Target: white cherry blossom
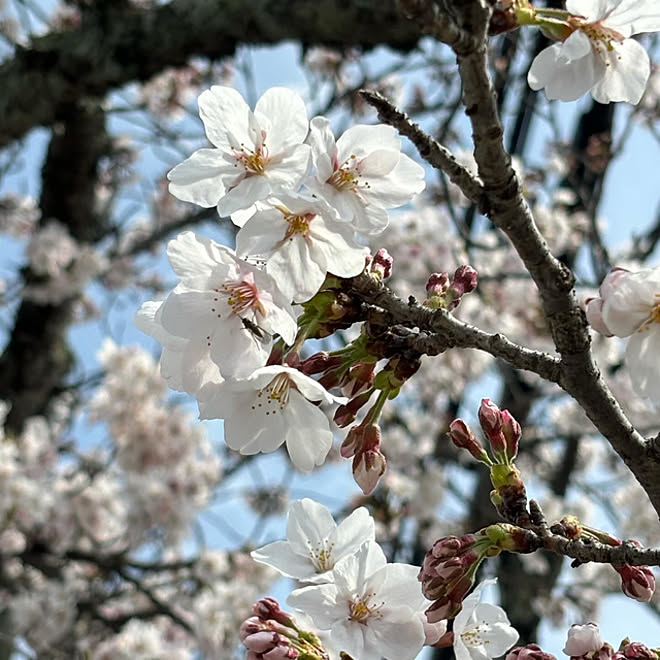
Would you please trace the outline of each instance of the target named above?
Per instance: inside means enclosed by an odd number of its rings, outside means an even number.
[[[349,128],[336,142],[328,119],[318,116],[311,121],[308,141],[311,145],[316,175],[307,182],[308,187],[317,194],[325,198],[336,211],[340,220],[352,223],[356,230],[365,234],[375,234],[384,230],[388,223],[387,209],[398,207],[408,202],[425,188],[423,168],[401,152],[401,143],[393,127],[384,125],[359,125]]]
[[[630,337],[626,348],[625,359],[634,388],[640,394],[660,405],[660,267],[631,272],[616,268],[606,277],[600,289],[600,297],[589,300],[587,306],[587,316],[593,327],[600,332],[609,336]]]
[[[597,102],[625,101],[635,104],[641,99],[650,74],[649,56],[641,44],[629,37],[635,34],[660,30],[660,6],[656,0],[566,0],[567,11],[573,15],[568,21],[576,28],[564,42],[554,44],[542,51],[534,60],[528,74],[528,81],[533,90],[545,88],[547,98],[571,102],[590,90],[593,97]]]
[[[454,651],[456,660],[489,660],[500,656],[512,647],[519,638],[519,634],[511,625],[503,609],[492,604],[480,602],[481,594],[484,587],[497,581],[492,579],[481,582],[463,602],[463,607],[454,620]]]
[[[134,319],[136,327],[146,334],[157,340],[162,346],[160,361],[160,372],[170,388],[188,393],[194,396],[210,383],[219,383],[223,380],[218,367],[211,359],[209,348],[187,339],[173,335],[166,331],[161,322],[161,313],[163,301],[146,301],[141,307]]]
[[[297,189],[308,172],[311,162],[310,146],[303,144],[308,131],[308,120],[304,102],[296,93],[284,88],[274,87],[266,91],[252,111],[238,92],[230,87],[214,86],[201,94],[198,101],[200,114],[209,140],[215,147],[198,149],[186,160],[168,173],[170,192],[179,199],[205,207],[217,206],[219,215],[228,215],[278,192]]]
[[[315,403],[345,403],[347,399],[331,395],[316,381],[297,370],[286,366],[272,365],[255,370],[248,378],[226,381],[214,388],[211,395],[199,401],[201,419],[224,419],[225,441],[229,447],[246,455],[272,452],[285,443],[292,462],[300,470],[306,472],[323,463],[332,445],[332,434],[328,418]]]
[[[388,564],[379,544],[370,543],[363,546],[357,553],[338,562],[333,569],[334,582],[295,590],[287,600],[288,604],[304,611],[320,630],[329,630],[331,646],[361,660],[380,660],[384,657],[394,660],[413,660],[421,650],[425,640],[424,624],[418,614],[421,595],[420,585],[417,579],[418,567],[405,564]]]
[[[266,272],[271,275],[288,298],[298,302],[309,300],[320,288],[328,272],[341,277],[352,277],[363,271],[369,250],[355,243],[353,228],[348,224],[337,222],[333,211],[324,201],[301,195],[281,195],[271,201],[271,208],[257,210],[239,231],[236,240],[238,255],[262,255],[266,260]]]
[[[185,232],[168,244],[168,257],[181,282],[170,294],[159,310],[158,320],[166,332],[173,336],[187,340],[186,359],[202,361],[202,369],[207,352],[224,377],[245,376],[266,363],[271,347],[270,334],[279,334],[288,345],[295,340],[297,326],[292,308],[271,277],[246,261],[238,259],[232,250],[191,232]]]
[[[318,583],[329,582],[332,578],[331,572],[337,562],[345,557],[353,554],[366,543],[375,542],[375,527],[374,522],[366,508],[360,507],[337,525],[327,507],[313,500],[306,498],[292,503],[289,509],[287,521],[286,541],[276,541],[252,552],[251,556],[257,561],[271,566],[286,576],[307,582]]]

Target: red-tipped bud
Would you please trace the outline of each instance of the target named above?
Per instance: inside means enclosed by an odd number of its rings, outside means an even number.
[[[500,456],[506,453],[506,440],[502,430],[502,425],[501,412],[498,406],[489,399],[484,397],[481,402],[478,414],[479,420],[484,433],[496,456]]]
[[[506,441],[506,454],[509,460],[513,460],[517,456],[519,443],[522,433],[521,427],[517,420],[516,420],[507,409],[501,411],[500,418],[502,425],[502,433]]]
[[[347,381],[343,384],[342,389],[344,395],[350,398],[354,397],[370,388],[373,382],[376,362],[359,362],[350,369]]]
[[[467,424],[461,419],[456,419],[450,423],[448,434],[453,443],[459,448],[465,449],[477,460],[489,464],[490,460],[486,451],[476,438]]]
[[[370,399],[372,392],[366,390],[352,399],[346,404],[340,405],[335,412],[333,419],[339,428],[344,428],[350,424],[356,419],[357,413]],[[346,456],[342,451],[342,456],[346,458],[350,457],[355,453],[354,451]],[[349,439],[347,435],[345,442]],[[353,430],[352,428],[350,435]]]
[[[641,602],[650,602],[653,596],[655,589],[655,577],[651,569],[647,566],[631,566],[625,563],[622,567],[614,566],[615,570],[620,574],[622,589],[625,595]]]
[[[436,623],[442,620],[454,617],[461,609],[461,603],[450,600],[448,597],[444,597],[443,599],[437,600],[425,610],[426,619],[428,623]]]
[[[341,365],[342,359],[340,356],[333,356],[325,351],[321,351],[312,355],[300,363],[298,368],[307,375],[311,375],[324,372],[328,370],[337,368]]]
[[[277,633],[269,631],[260,631],[246,637],[243,641],[244,646],[250,650],[257,653],[264,653],[276,647],[281,641],[281,636]]]
[[[537,644],[528,644],[527,646],[521,647],[516,647],[513,649],[506,655],[505,660],[557,660],[555,656],[549,653],[544,652]]]
[[[261,599],[254,604],[252,609],[254,614],[262,620],[273,620],[285,626],[290,627],[295,629],[295,623],[292,617],[280,608],[279,603],[273,598],[267,597]]]
[[[393,258],[387,251],[385,248],[380,248],[371,259],[368,272],[379,280],[385,279],[391,276],[393,264]]]
[[[239,637],[242,642],[246,637],[255,634],[266,629],[265,623],[259,617],[255,616],[249,618],[242,623],[239,632]]]
[[[657,660],[658,656],[655,652],[642,643],[638,642],[629,642],[627,638],[626,640],[622,641],[619,652],[623,658],[631,659]]]
[[[477,288],[478,275],[477,271],[469,265],[461,265],[456,269],[450,288],[453,291],[457,293],[459,298],[465,294],[473,291]]]

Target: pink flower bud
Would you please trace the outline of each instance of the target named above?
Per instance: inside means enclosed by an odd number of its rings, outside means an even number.
[[[641,602],[650,602],[655,590],[655,577],[651,569],[647,566],[632,566],[625,564],[621,567],[614,567],[621,577],[622,589],[625,595]]]
[[[465,294],[473,291],[477,288],[478,275],[477,271],[469,265],[461,265],[456,269],[450,288],[457,293],[459,298]]]
[[[549,653],[544,652],[537,644],[528,644],[527,646],[514,648],[506,655],[505,660],[557,660],[555,656]]]
[[[312,355],[300,363],[299,368],[304,374],[309,375],[320,373],[328,370],[337,368],[341,365],[342,359],[340,356],[331,356],[327,351],[322,351]]]
[[[373,392],[369,390],[359,394],[353,398],[346,404],[340,405],[335,412],[333,419],[336,424],[342,429],[352,423],[356,418],[358,410],[368,402]],[[351,456],[341,455],[347,458]]]
[[[657,656],[654,652],[645,645],[639,642],[628,642],[622,650],[622,655],[624,658],[635,659],[641,659],[656,660]]]
[[[252,609],[254,614],[262,620],[273,620],[288,627],[295,628],[295,623],[292,617],[281,609],[278,602],[273,598],[267,597],[261,599],[254,604]]]
[[[478,414],[479,420],[483,430],[495,454],[501,454],[506,452],[506,440],[502,431],[502,425],[501,412],[498,406],[489,399],[484,397],[481,402]]]
[[[587,321],[592,328],[602,335],[609,337],[613,336],[613,333],[609,329],[605,323],[602,314],[603,304],[604,302],[602,298],[595,298],[591,297],[586,300],[586,305],[585,310]]]
[[[290,660],[298,658],[299,654],[298,650],[290,646],[278,646],[262,655],[263,660]]]
[[[575,624],[568,631],[567,641],[563,651],[567,655],[575,657],[583,656],[587,653],[598,651],[603,647],[603,643],[598,626],[594,623],[588,623],[584,625]]]
[[[444,598],[437,600],[425,610],[427,622],[432,624],[455,616],[461,610],[461,603],[454,602],[445,596]]]
[[[259,653],[263,653],[276,647],[280,641],[280,635],[270,631],[261,631],[246,637],[243,641],[244,646],[250,650]]]
[[[522,433],[521,426],[508,410],[501,410],[500,417],[502,425],[502,434],[504,435],[506,442],[506,454],[509,460],[513,460],[517,456],[519,443]]]
[[[382,280],[390,277],[392,273],[393,259],[392,257],[385,248],[380,248],[374,255],[370,265],[369,272],[377,278],[377,279]]]
[[[249,618],[242,623],[240,628],[239,635],[240,640],[243,641],[247,637],[265,629],[265,625],[262,620],[255,616]]]
[[[452,441],[457,447],[465,449],[476,459],[484,463],[488,458],[486,451],[476,438],[467,424],[461,419],[456,419],[450,423],[449,429],[449,436]]]
[[[376,487],[379,481],[386,469],[386,459],[379,449],[375,449],[361,452],[355,455],[352,468],[354,479],[365,495],[369,495]]]
[[[430,275],[426,285],[427,297],[444,296],[449,286],[449,277],[448,273],[445,272],[441,273],[434,273]]]

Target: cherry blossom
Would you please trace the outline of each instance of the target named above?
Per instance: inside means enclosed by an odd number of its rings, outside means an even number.
[[[274,87],[266,91],[252,112],[238,91],[228,87],[214,86],[201,94],[198,101],[200,114],[209,140],[215,147],[198,149],[186,160],[168,173],[170,192],[179,199],[205,207],[217,206],[219,215],[229,215],[277,192],[297,189],[309,170],[311,159],[310,146],[303,144],[308,132],[308,119],[303,100],[296,93],[284,88]]]
[[[181,282],[170,294],[153,318],[154,323],[160,323],[167,334],[189,341],[185,347],[166,341],[173,351],[184,352],[184,369],[202,371],[189,379],[197,382],[208,373],[207,355],[217,364],[223,377],[247,376],[255,369],[265,365],[270,351],[270,334],[278,334],[290,345],[295,338],[297,327],[293,310],[271,277],[246,261],[238,259],[230,249],[190,232],[185,232],[168,244],[168,257]],[[154,309],[148,307],[141,316],[145,317]],[[154,337],[159,332],[152,329],[151,333]]]
[[[306,587],[292,592],[287,601],[292,606],[303,610],[320,630],[330,630],[330,645],[360,660],[380,660],[382,656],[399,660],[413,660],[420,651],[425,641],[424,625],[418,615],[421,592],[416,578],[418,567],[405,564],[388,564],[381,547],[373,542],[362,547],[356,554],[346,557],[334,566],[332,583]]]
[[[287,298],[300,302],[308,300],[319,290],[328,272],[341,277],[351,277],[359,274],[364,269],[369,250],[356,244],[353,236],[354,232],[350,225],[337,222],[333,211],[324,201],[301,195],[282,195],[272,201],[272,207],[258,210],[239,231],[236,240],[238,255],[262,255],[266,260],[266,272],[274,278]]]
[[[641,44],[630,37],[635,34],[660,30],[660,12],[656,0],[567,0],[566,7],[570,14],[567,28],[572,31],[565,41],[551,45],[536,56],[528,73],[528,81],[533,90],[545,89],[547,98],[573,101],[589,90],[597,102],[625,101],[635,104],[641,99],[650,74],[649,56]]]
[[[277,541],[252,552],[251,556],[257,561],[271,566],[287,577],[314,583],[329,582],[332,578],[331,572],[337,562],[345,557],[353,554],[366,543],[375,541],[375,527],[374,522],[366,508],[360,507],[354,511],[337,526],[328,508],[310,499],[306,498],[292,503],[288,513],[287,524],[287,541]]]
[[[625,357],[632,383],[638,393],[649,398],[656,403],[660,403],[660,369],[657,364],[660,354],[660,267],[631,272],[615,269],[605,277],[600,289],[600,297],[587,300],[587,316],[593,327],[600,332],[609,336],[630,337],[626,349]]]
[[[584,625],[575,624],[569,629],[566,643],[563,651],[566,655],[573,656],[582,656],[588,653],[600,650],[603,645],[603,641],[597,624],[593,623],[588,623]]]
[[[334,396],[325,390],[319,383],[295,369],[286,366],[272,365],[255,370],[248,378],[226,381],[213,388],[213,393],[199,403],[201,419],[225,419],[225,441],[229,447],[246,455],[272,452],[285,443],[292,462],[300,471],[308,471],[323,463],[332,444],[332,435],[328,419],[315,403],[344,403],[346,399]]]
[[[387,209],[398,207],[408,202],[425,188],[424,169],[401,152],[401,143],[393,127],[384,125],[371,126],[359,125],[349,128],[336,142],[327,119],[323,117],[316,117],[311,121],[308,141],[311,145],[316,175],[306,183],[316,194],[323,196],[337,212],[340,220],[352,223],[357,231],[367,234],[380,233],[388,224]]]
[[[504,610],[497,606],[487,603],[480,603],[481,593],[484,587],[497,581],[492,579],[481,582],[468,597],[464,599],[462,609],[454,619],[454,649],[456,660],[484,660],[498,657],[512,647],[519,638],[518,632],[511,626]]]

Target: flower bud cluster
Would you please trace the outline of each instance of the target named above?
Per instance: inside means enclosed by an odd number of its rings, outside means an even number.
[[[631,642],[627,637],[622,641],[617,651],[608,643],[603,641],[597,624],[591,622],[583,625],[576,624],[571,627],[568,633],[567,641],[563,651],[574,660],[630,660],[634,659],[657,660],[660,656],[660,648],[651,649],[641,642]]]
[[[476,270],[468,265],[461,265],[456,270],[451,281],[448,272],[434,273],[429,277],[426,285],[427,297],[424,304],[432,309],[443,309],[450,311],[458,307],[464,295],[475,290],[477,286],[478,274]]]
[[[555,656],[549,653],[544,652],[537,644],[529,644],[523,647],[515,647],[506,655],[505,660],[557,660]]]
[[[272,598],[264,598],[256,603],[253,607],[254,615],[243,622],[240,631],[240,638],[244,646],[248,649],[246,660],[290,660],[300,658],[300,660],[328,660],[328,656],[315,633],[300,630],[291,616],[282,610],[276,600]]]

